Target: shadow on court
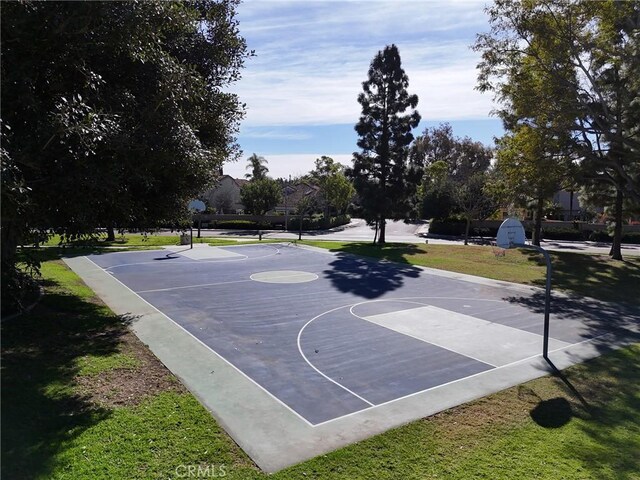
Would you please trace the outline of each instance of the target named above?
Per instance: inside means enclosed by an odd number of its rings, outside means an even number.
[[[580,320],[587,329],[581,334],[585,340],[607,333],[613,336],[620,342],[640,341],[640,307],[604,302],[588,298],[575,296],[567,297],[554,296],[552,292],[551,301],[551,336],[553,337],[554,328],[562,328],[562,320]],[[514,296],[506,298],[508,302],[523,306],[542,317],[544,316],[545,292],[537,292],[529,296]],[[594,341],[594,345],[602,352],[610,350],[611,338],[607,338],[600,342]]]
[[[406,278],[416,278],[420,275],[421,269],[407,264],[395,264],[385,263],[351,255],[347,253],[338,253],[335,260],[328,264],[331,268],[323,272],[326,278],[330,279],[333,285],[342,292],[351,293],[364,298],[372,299],[379,297],[388,292],[401,288],[404,284]]]

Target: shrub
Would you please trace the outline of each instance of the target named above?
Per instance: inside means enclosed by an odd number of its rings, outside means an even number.
[[[429,224],[429,234],[452,236],[457,236],[464,235],[465,227],[465,222],[460,220],[449,219],[443,220],[437,220],[433,219]]]
[[[622,240],[623,243],[637,244],[640,245],[640,232],[630,232],[623,235]]]
[[[579,241],[588,239],[589,235],[589,231],[583,230],[579,230],[572,228],[553,227],[549,228],[542,228],[542,238],[548,240],[558,240]]]
[[[213,228],[222,229],[228,229],[251,230],[256,230],[262,228],[268,228],[270,225],[247,220],[225,220],[213,222]]]
[[[332,228],[349,223],[350,219],[349,215],[340,215],[336,217],[331,217],[328,225],[323,216],[304,217],[302,228],[304,230],[314,230],[326,228]],[[299,217],[295,216],[289,220],[289,230],[297,230],[300,228]]]

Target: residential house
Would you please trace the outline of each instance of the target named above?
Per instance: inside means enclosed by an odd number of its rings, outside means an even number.
[[[282,201],[274,208],[274,212],[282,214],[289,213],[289,214],[296,213],[298,206],[302,199],[310,197],[315,198],[319,197],[320,187],[306,182],[301,182],[294,185],[289,185],[284,188],[282,194]]]
[[[203,198],[211,209],[215,209],[216,213],[234,214],[243,212],[244,206],[241,201],[240,190],[249,181],[242,179],[235,179],[228,175],[221,175],[214,186],[203,194]]]

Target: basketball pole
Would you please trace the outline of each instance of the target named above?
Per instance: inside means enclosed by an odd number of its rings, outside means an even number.
[[[549,253],[544,249],[538,246],[522,244],[514,244],[515,247],[532,249],[542,253],[546,261],[547,268],[546,283],[545,308],[544,315],[543,351],[543,358],[549,362],[548,353],[549,339],[550,321],[549,323],[550,309],[551,283],[552,267]]]

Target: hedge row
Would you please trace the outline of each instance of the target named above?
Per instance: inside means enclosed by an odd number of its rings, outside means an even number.
[[[605,231],[594,231],[586,229],[576,229],[557,227],[548,227],[542,229],[542,238],[546,240],[590,241],[605,242],[611,242],[611,236]],[[429,234],[451,236],[463,236],[465,231],[465,222],[457,220],[431,220],[429,227]],[[475,237],[495,237],[497,234],[497,228],[483,228],[471,227],[469,235]],[[624,233],[622,240],[623,243],[640,244],[640,233],[636,232]],[[532,229],[529,227],[525,227],[526,235],[529,240],[532,236]]]
[[[284,216],[282,222],[275,223],[269,222],[258,222],[247,220],[226,220],[213,222],[207,226],[214,229],[244,230],[257,230],[284,229]],[[303,230],[312,230],[337,227],[349,223],[350,219],[349,215],[342,215],[335,217],[331,217],[330,221],[326,222],[323,216],[309,218],[305,217],[303,224]],[[299,220],[297,216],[293,216],[289,218],[288,225],[289,230],[299,230]]]

